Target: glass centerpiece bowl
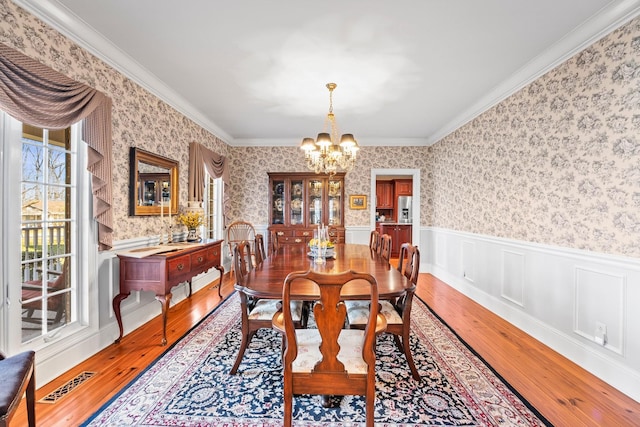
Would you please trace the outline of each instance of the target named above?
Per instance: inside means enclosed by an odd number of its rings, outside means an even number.
[[[326,249],[325,257],[332,257],[334,254],[335,243],[329,240],[317,239],[318,238],[313,238],[308,242],[308,246],[314,258],[320,249]]]

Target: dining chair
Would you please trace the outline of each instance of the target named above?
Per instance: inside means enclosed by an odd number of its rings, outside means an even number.
[[[242,241],[245,240],[251,244],[251,251],[252,255],[255,255],[255,248],[254,244],[256,236],[255,229],[251,223],[244,221],[233,221],[227,228],[226,235],[227,233],[227,243],[229,247],[229,253],[233,255],[233,251],[235,246]]]
[[[398,269],[413,285],[405,291],[404,295],[394,300],[380,300],[379,312],[385,317],[387,324],[386,332],[392,334],[397,347],[404,354],[414,379],[419,381],[421,377],[415,365],[410,348],[410,318],[413,299],[419,274],[420,254],[418,247],[407,243],[402,243],[400,251]],[[356,329],[364,328],[370,316],[370,305],[368,301],[346,301],[349,326]]]
[[[387,260],[388,263],[390,260],[392,245],[392,237],[388,234],[385,233],[380,236],[380,240],[379,253],[382,258]]]
[[[378,291],[376,279],[370,274],[348,271],[332,274],[310,270],[289,273],[284,281],[283,290],[283,308],[273,318],[273,327],[284,334],[283,375],[284,405],[284,426],[292,426],[293,395],[305,394],[328,395],[364,395],[366,404],[366,426],[374,426],[375,378],[375,347],[376,335],[385,330],[385,321],[383,316],[378,316]],[[342,289],[354,280],[367,280],[370,290],[371,315],[365,327],[360,330],[345,328],[346,310],[341,294]],[[293,313],[289,308],[292,291],[298,283],[307,283],[314,282],[318,295],[313,305],[313,314],[318,328],[295,329]]]
[[[419,268],[420,254],[417,246],[414,246],[407,242],[400,245],[400,249],[397,270],[414,283],[417,283]],[[416,267],[416,261],[418,265]]]
[[[243,291],[242,284],[244,278],[253,267],[250,245],[249,241],[243,240],[234,246],[234,265],[236,281],[235,287],[239,294],[241,305],[241,317],[242,339],[235,362],[229,374],[235,374],[241,363],[245,352],[253,337],[259,329],[271,329],[273,316],[282,307],[282,302],[278,300],[252,298]],[[301,301],[291,301],[291,308],[295,326],[301,328],[307,327],[308,318],[308,310],[305,303]]]
[[[30,427],[35,427],[35,351],[29,350],[10,357],[6,357],[0,352],[0,396],[0,427],[8,427],[20,404],[22,397],[26,394],[26,402],[28,425]]]
[[[278,237],[277,231],[273,230],[271,231],[270,232],[270,252],[272,253],[277,252],[277,251],[280,247],[280,243]]]
[[[264,238],[262,234],[256,234],[254,246],[255,248],[255,254],[254,256],[256,265],[257,265],[261,264],[266,257],[266,253],[265,249]]]
[[[369,246],[371,250],[377,253],[380,245],[380,233],[376,230],[372,230],[370,234],[370,239]]]

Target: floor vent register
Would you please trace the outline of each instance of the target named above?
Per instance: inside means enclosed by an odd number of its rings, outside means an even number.
[[[72,391],[77,387],[92,377],[96,372],[92,372],[84,371],[73,378],[66,383],[42,398],[38,402],[45,403],[56,403],[60,399],[68,394]]]

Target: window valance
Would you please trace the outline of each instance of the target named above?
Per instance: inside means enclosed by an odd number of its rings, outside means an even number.
[[[204,201],[205,170],[214,178],[222,178],[224,186],[223,214],[225,218],[225,223],[228,216],[228,210],[229,202],[227,189],[230,182],[230,176],[228,163],[225,157],[216,153],[199,143],[191,142],[189,149],[189,193],[188,195],[189,201],[196,201],[200,202]]]
[[[112,160],[111,99],[101,92],[86,85],[73,80],[0,42],[0,108],[22,122],[47,129],[63,129],[83,119],[82,137],[89,147],[87,165],[87,170],[92,174],[93,214],[98,224],[99,251],[112,248]]]

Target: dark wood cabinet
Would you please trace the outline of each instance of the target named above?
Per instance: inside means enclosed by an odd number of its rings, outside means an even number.
[[[379,232],[382,234],[389,234],[392,239],[392,244],[391,257],[398,257],[400,249],[401,244],[406,242],[411,243],[412,241],[412,225],[396,224],[379,224]]]
[[[395,197],[402,196],[412,196],[412,190],[413,184],[412,180],[407,180],[403,179],[401,180],[396,180],[394,181],[395,187]]]
[[[390,181],[376,181],[376,209],[393,209],[394,205],[394,192],[393,183]]]
[[[332,176],[310,173],[285,173],[275,172],[269,174],[269,231],[274,231],[277,235],[280,244],[306,244],[313,236],[313,230],[322,224],[328,227],[330,240],[339,243],[343,243],[345,238],[344,225],[344,173],[339,173]]]

